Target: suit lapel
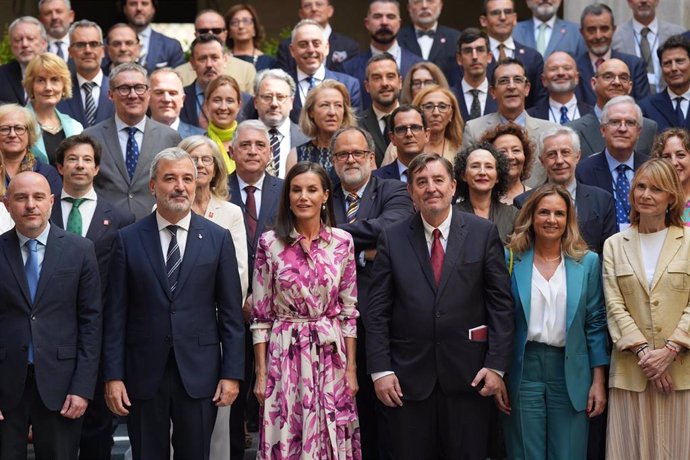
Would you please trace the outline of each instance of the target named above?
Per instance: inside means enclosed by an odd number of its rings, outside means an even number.
[[[603,151],[598,155],[596,164],[594,165],[593,172],[595,176],[595,180],[597,185],[607,191],[613,195],[613,179],[607,163],[605,154]]]
[[[147,117],[145,127],[142,144],[140,147],[139,157],[137,161],[137,166],[134,175],[132,179],[132,183],[148,178],[149,174],[148,168],[143,167],[143,165],[150,165],[154,157],[159,151],[156,147],[158,140],[158,127],[151,119]],[[138,166],[142,164],[142,168]]]
[[[255,238],[253,242],[253,246],[255,249],[258,245],[258,240],[260,236],[264,231],[270,216],[275,216],[275,209],[280,199],[280,193],[281,191],[279,186],[280,182],[272,175],[266,174],[265,176],[262,193],[261,206],[258,218],[257,228]]]
[[[673,259],[675,257],[683,242],[684,231],[681,227],[670,226],[666,237],[662,247],[661,253],[655,269],[654,277],[651,286],[650,291],[654,290],[661,276],[666,270],[669,264]]]
[[[48,236],[43,262],[41,268],[41,273],[38,284],[34,301],[34,305],[38,305],[42,295],[49,286],[51,274],[55,272],[56,268],[59,264],[63,256],[64,235],[60,234],[56,234],[56,230],[51,227]]]
[[[55,197],[54,202],[51,213],[50,221],[52,225],[55,225],[60,228],[64,229],[62,212],[61,203],[62,201],[60,197]]]
[[[465,240],[467,236],[467,231],[462,216],[462,212],[453,212],[451,219],[451,224],[444,259],[439,286],[436,294],[437,298],[441,295],[451,275],[454,271],[456,264],[462,259]],[[430,267],[430,257],[428,257]]]
[[[624,236],[625,241],[623,245],[623,250],[634,273],[640,283],[648,296],[650,292],[645,269],[641,256],[640,247],[639,233],[626,230]]]
[[[161,243],[157,226],[156,213],[152,213],[144,219],[147,219],[146,224],[140,228],[141,238],[141,244],[149,259],[150,264],[163,290],[171,301],[170,289],[168,285],[167,274],[165,270],[165,259],[161,247]]]
[[[104,137],[106,140],[106,145],[103,146],[110,154],[113,161],[117,169],[126,183],[130,183],[130,179],[126,169],[125,163],[118,136],[117,128],[113,117],[105,123],[100,127],[104,132]]]
[[[418,259],[423,272],[429,284],[436,293],[437,288],[430,259],[430,256],[424,232],[424,228],[419,212],[412,221],[410,225],[410,229],[408,234],[408,238],[415,254]]]
[[[23,261],[19,244],[19,240],[15,231],[9,232],[11,233],[6,234],[2,241],[4,248],[4,252],[7,262],[26,301],[25,305],[28,311],[31,309],[31,300],[29,292],[28,284],[24,270]],[[10,280],[3,280],[3,282],[7,282]]]
[[[335,218],[338,225],[347,223],[347,219],[345,209],[345,202],[346,204],[344,193],[342,186],[337,186],[333,194],[333,203]]]
[[[102,204],[101,200],[97,200],[95,210],[85,237],[92,241],[98,241],[103,234],[111,224],[107,216],[110,210],[106,208],[104,204]]]
[[[533,259],[533,250],[531,248],[518,257],[515,257],[513,271],[520,301],[525,317],[525,322],[529,325],[531,298],[532,281]]]
[[[584,267],[578,262],[566,256],[565,261],[567,294],[566,307],[567,305],[567,314],[566,333],[567,333],[578,309],[584,278]]]
[[[176,295],[184,289],[184,284],[192,271],[201,250],[206,234],[205,229],[201,223],[201,218],[192,212],[190,224],[184,255],[181,262],[178,286],[175,291]]]

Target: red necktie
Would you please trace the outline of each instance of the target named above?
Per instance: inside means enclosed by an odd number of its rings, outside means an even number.
[[[602,58],[598,58],[595,62],[595,68],[597,71],[600,66],[605,60]]]
[[[431,263],[434,274],[435,279],[437,286],[440,283],[441,275],[444,259],[444,250],[440,240],[441,234],[440,230],[437,228],[433,230],[433,240],[431,248]]]
[[[252,242],[254,240],[257,226],[258,217],[256,211],[256,205],[254,193],[256,188],[248,184],[244,189],[246,193],[245,210],[247,215],[246,220],[248,236]]]

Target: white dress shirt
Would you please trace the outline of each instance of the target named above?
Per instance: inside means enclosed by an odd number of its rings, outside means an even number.
[[[169,246],[172,238],[170,232],[166,227],[170,225],[177,225],[178,227],[176,237],[180,252],[180,258],[183,260],[187,241],[191,218],[191,211],[183,218],[175,224],[170,223],[165,219],[156,210],[156,217],[164,263],[167,263],[167,255]]]
[[[78,211],[80,212],[82,221],[82,229],[81,236],[85,237],[87,233],[95,212],[97,204],[97,195],[93,187],[81,197],[87,199],[79,206]],[[63,228],[67,229],[68,218],[74,204],[66,200],[66,198],[75,198],[68,194],[63,190],[61,196],[61,207],[63,224]]]
[[[489,37],[490,48],[496,62],[500,61],[499,60],[500,53],[498,48],[501,43],[505,46],[505,53],[506,57],[515,58],[515,53],[516,47],[514,41],[512,37],[510,37],[506,40],[504,42],[500,42],[492,37]]]
[[[60,47],[65,61],[69,60],[69,44],[70,46],[69,34],[67,34],[61,38],[55,38],[48,36],[48,44],[47,51],[53,53],[57,55],[57,46],[56,42],[59,41],[61,42]]]
[[[131,126],[124,123],[115,113],[115,122],[116,126],[123,159],[126,163],[126,150],[129,134],[125,128]],[[140,154],[144,136],[144,131],[147,119],[145,116],[140,122],[133,126],[137,128],[135,135],[139,150]]]
[[[679,96],[684,98],[681,101],[681,110],[683,111],[683,115],[687,118],[688,111],[688,107],[690,103],[690,89],[682,94],[677,94],[673,92],[670,88],[667,88],[667,92],[671,100],[671,104],[675,112],[676,104],[675,98],[679,97]]]
[[[82,85],[87,82],[92,82],[96,84],[96,86],[92,88],[91,92],[94,103],[96,110],[98,109],[98,105],[101,91],[108,91],[108,88],[102,88],[103,78],[104,76],[102,70],[99,69],[98,73],[92,80],[88,80],[83,77],[78,73],[76,74],[83,106],[85,112],[86,110],[86,93]]]
[[[556,347],[564,347],[566,334],[567,300],[567,288],[564,256],[561,256],[561,260],[552,277],[547,281],[534,264],[532,271],[532,286],[530,304],[530,314],[528,325],[527,340],[542,343]]]
[[[415,36],[420,48],[422,56],[424,60],[428,60],[431,49],[433,45],[434,40],[435,39],[427,35],[424,35],[420,37],[417,37],[417,31],[422,29],[414,27]],[[436,31],[438,26],[438,22],[435,22],[429,30],[432,31]]]
[[[326,69],[323,63],[316,71],[313,75],[307,74],[297,67],[297,77],[298,79],[297,84],[301,101],[304,106],[309,91],[309,78],[312,77],[315,79],[314,86],[319,85],[325,78]]]
[[[633,33],[635,40],[635,54],[642,59],[641,45],[642,37],[641,31],[644,27],[648,27],[650,31],[647,35],[647,40],[649,44],[654,71],[651,73],[647,73],[650,86],[656,87],[660,82],[660,63],[657,55],[657,51],[659,44],[659,30],[658,19],[655,17],[651,23],[647,26],[644,25],[632,18],[632,23]],[[647,63],[643,61],[646,69]]]
[[[242,178],[237,174],[238,183],[240,191],[242,203],[246,206],[247,193],[245,189],[248,185],[253,185],[255,188],[254,195],[257,220],[260,216],[261,205],[262,197],[262,193],[263,185],[265,177],[265,172],[257,182],[253,184],[249,184],[242,180]]]
[[[468,110],[468,113],[470,113],[474,97],[470,90],[476,89],[479,90],[478,97],[480,105],[480,115],[485,114],[485,110],[489,87],[488,79],[485,78],[483,82],[478,86],[480,87],[475,88],[467,83],[464,78],[461,82],[461,86],[466,106]]]
[[[567,114],[570,122],[581,117],[577,104],[577,98],[573,95],[571,99],[565,104],[556,101],[549,97],[549,121],[560,125],[561,108],[564,104],[568,111]]]

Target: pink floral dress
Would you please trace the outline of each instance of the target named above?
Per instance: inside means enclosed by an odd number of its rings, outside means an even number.
[[[262,416],[257,459],[337,459],[342,460],[361,459],[360,436],[355,401],[346,385],[345,373],[346,363],[345,337],[356,337],[356,302],[357,292],[353,242],[349,234],[336,228],[322,227],[318,237],[305,249],[306,240],[295,233],[296,241],[287,246],[271,231],[261,235],[256,255],[253,295],[252,331],[254,343],[267,342],[267,384]]]

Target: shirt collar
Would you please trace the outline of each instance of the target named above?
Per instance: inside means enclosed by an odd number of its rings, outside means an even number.
[[[327,42],[329,40],[332,32],[332,27],[329,25],[331,24],[327,24],[323,29],[324,36]]]
[[[93,185],[90,190],[85,194],[81,197],[88,200],[97,201],[97,195],[93,187]],[[76,198],[70,195],[63,189],[61,195],[61,200],[63,200],[66,198]]]
[[[147,118],[148,117],[144,116],[141,121],[134,125],[129,125],[122,121],[116,113],[115,116],[115,121],[117,132],[119,132],[128,127],[135,127],[144,134],[145,128]]]
[[[500,43],[503,43],[507,49],[513,51],[516,47],[513,39],[512,36],[503,42],[501,42],[494,38],[490,37],[489,38],[490,47],[492,51],[497,49],[497,48]]]
[[[89,82],[94,82],[100,88],[102,88],[102,82],[104,75],[100,68],[97,74],[92,80],[88,80],[82,76],[78,73],[77,74],[76,73],[79,86],[81,88],[84,83]]]
[[[330,244],[332,236],[332,232],[330,227],[322,224],[318,235],[318,239],[323,240],[326,244]],[[301,239],[304,239],[304,236],[298,233],[294,227],[290,233],[291,238],[294,240],[292,244],[293,246],[297,244]]]
[[[553,30],[555,23],[556,19],[556,15],[555,15],[550,18],[550,19],[546,21],[542,21],[536,17],[533,16],[534,27],[536,31],[537,29],[538,31],[540,24],[545,23],[548,27],[549,29]]]
[[[246,182],[237,174],[238,184],[240,190],[244,190],[246,186],[251,185],[253,185],[257,190],[261,191],[263,187],[263,184],[266,174],[265,172],[257,182],[253,184],[249,184]]]
[[[399,54],[401,49],[396,39],[391,43],[390,47],[386,50],[380,50],[370,45],[370,49],[373,57],[382,53],[386,52],[397,58]]]
[[[526,119],[527,113],[526,111],[523,111],[519,116],[514,119],[516,120],[511,121],[506,118],[501,114],[499,113],[500,124],[504,124],[513,123],[518,125],[524,128],[526,123]]]
[[[438,21],[436,21],[431,28],[427,29],[423,29],[414,25],[413,26],[415,30],[415,36],[417,31],[436,31],[438,27]]]
[[[610,48],[605,55],[601,56],[596,56],[588,52],[588,55],[590,60],[593,67],[594,68],[596,68],[596,61],[601,58],[605,61],[611,59],[612,49]]]
[[[628,166],[631,171],[634,171],[634,151],[626,161],[620,162],[616,159],[609,153],[607,149],[605,149],[604,153],[610,172],[613,173],[620,164],[624,164]]]
[[[448,241],[449,233],[452,215],[452,206],[450,206],[448,215],[444,221],[437,227],[432,227],[424,218],[420,213],[425,233],[427,240],[432,239],[433,235],[433,229],[438,228],[441,233],[441,237]]]
[[[649,25],[644,25],[639,22],[632,17],[632,23],[633,29],[637,35],[641,35],[641,31],[644,27],[648,27],[653,34],[657,36],[658,30],[658,19],[655,17]]]
[[[150,37],[152,30],[151,26],[149,24],[147,27],[140,32],[138,32],[138,36],[141,38],[147,39]]]
[[[408,167],[403,164],[399,159],[396,159],[396,163],[398,166],[398,172],[400,177],[402,177],[404,172],[407,171]]]
[[[169,126],[171,129],[178,130],[180,123],[181,119],[180,121],[179,115]]]
[[[313,75],[307,74],[297,67],[297,78],[298,76],[297,85],[306,78],[313,77],[320,82],[325,79],[325,74],[326,70],[324,65],[322,64],[316,71]]]
[[[486,77],[483,82],[476,88],[473,87],[466,82],[464,78],[461,81],[461,85],[463,93],[468,93],[470,90],[474,89],[478,89],[480,92],[489,94],[488,93],[488,86],[489,88],[488,80]]]
[[[598,120],[601,121],[601,119],[603,111],[598,105],[595,105],[594,108],[594,113]]]
[[[574,175],[573,176],[569,184],[567,184],[565,188],[570,194],[573,201],[577,198],[576,197],[577,182]]]
[[[70,42],[69,38],[69,34],[66,34],[65,36],[61,38],[57,38],[49,36],[48,37],[48,43],[49,47],[55,43],[55,42],[59,41],[63,44],[69,46]]]
[[[673,92],[670,88],[668,86],[666,90],[671,100],[672,104],[675,109],[675,103],[674,99],[677,97],[681,96],[685,99],[690,101],[690,87],[685,93],[681,94],[677,94]]]
[[[187,215],[181,219],[175,224],[171,223],[161,216],[157,210],[156,213],[156,219],[159,232],[160,231],[167,227],[171,225],[176,225],[181,228],[188,232],[189,230],[191,218],[191,211],[187,213]]]
[[[575,96],[573,95],[571,99],[567,103],[563,104],[554,100],[550,97],[549,98],[549,104],[552,110],[559,112],[561,107],[561,106],[565,105],[565,107],[569,110],[577,106],[577,100]]]
[[[365,190],[370,180],[370,177],[358,190],[354,192],[360,199],[363,197],[364,190]],[[342,182],[341,184],[341,188],[345,197],[352,192],[349,192],[342,187]]]
[[[39,235],[35,239],[39,242],[44,246],[48,245],[47,244],[47,240],[50,229],[50,222],[48,222],[43,232]],[[19,240],[20,247],[24,246],[28,240],[32,239],[20,233],[15,226],[15,230]]]
[[[399,104],[396,100],[396,104],[392,111],[390,112],[383,112],[379,110],[372,104],[372,110],[373,110],[375,115],[376,115],[377,120],[380,120],[383,116],[387,116],[391,114],[393,110],[399,106]]]

